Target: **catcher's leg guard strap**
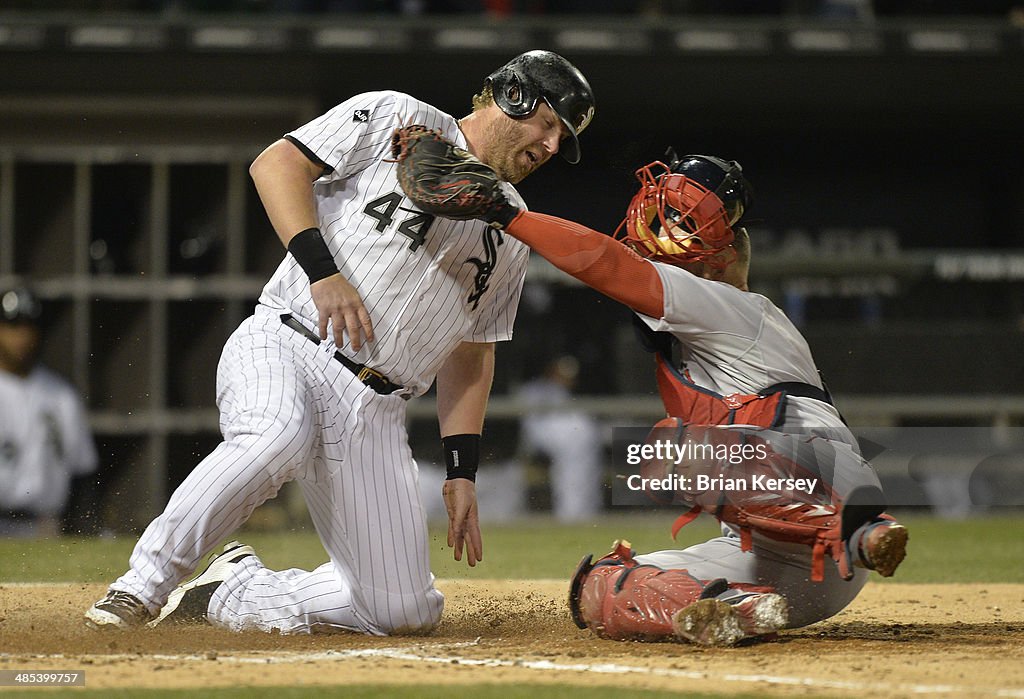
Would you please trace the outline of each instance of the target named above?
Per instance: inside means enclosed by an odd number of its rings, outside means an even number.
[[[569,599],[568,600],[571,618],[577,627],[581,629],[587,628],[587,624],[584,620],[580,606],[580,598],[582,593],[583,583],[593,567],[592,561],[593,555],[588,553],[580,562],[577,567],[570,582]]]
[[[833,505],[813,505],[791,501],[785,497],[769,498],[762,495],[746,498],[741,494],[730,494],[729,499],[714,514],[722,522],[733,525],[739,530],[742,551],[753,550],[753,533],[778,541],[810,545],[812,553],[811,580],[815,582],[824,580],[824,557],[827,553],[839,563],[842,546],[840,539],[840,519],[838,508]]]
[[[635,567],[633,560],[633,552],[630,542],[624,539],[614,541],[611,551],[600,559],[597,563],[592,563],[593,554],[588,554],[580,561],[570,581],[569,598],[568,602],[571,618],[578,628],[588,628],[581,606],[584,582],[591,571],[595,566],[615,565],[623,565],[629,567]]]
[[[671,529],[672,538],[675,539],[681,529],[695,520],[703,510],[700,506],[695,505],[686,512],[679,516],[674,522]]]

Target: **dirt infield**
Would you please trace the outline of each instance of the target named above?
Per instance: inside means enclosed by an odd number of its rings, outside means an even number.
[[[0,670],[85,670],[89,688],[230,686],[247,685],[337,685],[363,683],[455,684],[544,682],[732,693],[743,692],[778,695],[906,696],[935,693],[950,696],[1024,697],[1024,585],[914,585],[870,584],[852,606],[831,620],[782,634],[778,641],[728,649],[703,649],[672,643],[641,644],[603,641],[575,628],[568,619],[562,581],[455,581],[439,583],[449,600],[442,625],[430,636],[374,638],[346,634],[305,637],[229,633],[203,626],[98,634],[80,624],[81,612],[104,591],[101,585],[0,585]],[[244,673],[227,671],[244,666]]]

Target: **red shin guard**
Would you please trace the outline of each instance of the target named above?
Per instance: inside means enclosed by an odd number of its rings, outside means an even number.
[[[574,620],[603,637],[618,640],[653,640],[674,637],[672,622],[674,615],[702,597],[707,591],[715,594],[726,591],[725,581],[719,581],[722,588],[712,587],[681,570],[664,570],[655,566],[639,565],[634,561],[628,542],[619,541],[611,554],[601,559],[591,568],[587,562],[577,571],[570,594],[570,606],[573,610]]]

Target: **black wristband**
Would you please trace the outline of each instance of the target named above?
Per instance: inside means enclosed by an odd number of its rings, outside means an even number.
[[[289,242],[287,248],[307,275],[311,284],[339,272],[338,268],[326,244],[322,238],[318,228],[308,228],[295,235]]]
[[[462,478],[475,482],[476,475],[479,463],[479,458],[481,435],[477,434],[459,434],[443,437],[442,439],[446,468],[446,480]]]
[[[509,203],[506,203],[498,207],[484,219],[493,226],[504,229],[518,216],[521,210],[517,207]]]

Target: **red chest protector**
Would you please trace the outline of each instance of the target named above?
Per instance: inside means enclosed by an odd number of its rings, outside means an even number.
[[[687,379],[685,375],[672,367],[663,355],[657,354],[657,381],[660,394],[668,416],[681,418],[686,424],[719,425],[743,424],[766,428],[776,428],[784,421],[786,397],[791,387],[788,383],[773,385],[755,394],[744,394],[736,393],[724,396],[696,385]],[[797,384],[802,388],[815,389],[810,384]],[[817,389],[822,395],[824,400],[824,392]]]
[[[765,498],[763,493],[730,493],[728,498],[718,493],[710,492],[696,495],[689,511],[679,516],[671,527],[673,537],[704,510],[739,529],[742,551],[751,551],[754,530],[776,540],[805,543],[812,547],[812,581],[824,580],[824,557],[827,552],[840,564],[840,573],[845,580],[852,577],[848,556],[840,537],[839,501],[808,503],[794,501],[787,497]],[[781,382],[765,388],[754,394],[733,394],[725,396],[696,385],[682,372],[674,368],[670,359],[671,347],[662,336],[660,346],[652,342],[646,346],[656,353],[658,386],[668,417],[655,426],[683,428],[688,425],[750,425],[765,429],[775,429],[784,422],[787,396],[792,395],[812,398],[833,404],[827,390],[802,382]],[[764,465],[772,471],[798,472],[798,465],[775,464],[771,459],[779,460],[776,454]]]
[[[652,330],[634,315],[634,326],[645,349],[655,354],[657,365],[656,376],[660,394],[668,416],[681,418],[685,424],[711,425],[746,424],[768,429],[780,428],[785,416],[786,401],[788,396],[808,397],[834,405],[830,395],[826,390],[804,382],[780,382],[764,388],[753,394],[732,394],[725,396],[694,384],[686,375],[675,368],[671,359],[674,340],[670,334]]]

